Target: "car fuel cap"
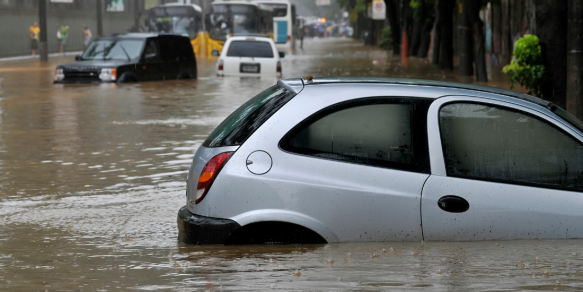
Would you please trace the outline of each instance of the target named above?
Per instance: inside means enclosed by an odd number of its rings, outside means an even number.
[[[272,158],[268,153],[264,151],[259,150],[252,153],[247,157],[246,164],[249,171],[254,174],[261,175],[267,173],[271,169],[272,163]]]

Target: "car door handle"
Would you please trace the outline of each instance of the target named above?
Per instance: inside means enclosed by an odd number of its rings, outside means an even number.
[[[445,196],[440,198],[437,203],[440,209],[441,209],[447,212],[456,213],[461,213],[466,212],[469,208],[470,206],[468,202],[464,199],[460,197],[456,196],[450,196],[452,195],[448,196]]]

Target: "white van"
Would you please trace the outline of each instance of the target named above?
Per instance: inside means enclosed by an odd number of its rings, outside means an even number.
[[[281,77],[282,71],[280,59],[284,57],[284,53],[277,51],[274,41],[270,37],[256,36],[234,36],[227,39],[217,62],[217,75],[222,76],[228,75],[241,76],[263,76],[268,75]],[[216,56],[219,55],[217,50],[213,50],[212,55]]]

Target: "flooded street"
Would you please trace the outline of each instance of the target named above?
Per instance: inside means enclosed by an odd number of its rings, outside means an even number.
[[[528,240],[491,242],[361,243],[314,245],[220,246],[193,246],[177,242],[176,214],[185,203],[186,176],[194,153],[210,132],[230,113],[247,100],[277,82],[276,78],[215,77],[213,59],[198,58],[199,79],[131,84],[88,84],[52,85],[55,65],[74,61],[73,55],[51,59],[49,64],[41,64],[36,60],[0,62],[0,256],[0,291],[213,291],[304,290],[381,291],[551,290],[568,291],[583,288],[583,240]],[[423,78],[472,82],[473,78],[459,78],[456,73],[437,70],[426,60],[413,59],[403,62],[389,53],[349,39],[304,40],[304,49],[282,59],[283,77],[316,76],[378,76]],[[492,71],[488,85],[509,88],[508,82],[498,68]]]

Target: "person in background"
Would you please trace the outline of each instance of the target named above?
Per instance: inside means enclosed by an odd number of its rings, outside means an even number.
[[[300,41],[300,49],[303,49],[304,30],[304,25],[302,24],[300,24],[297,29],[297,37]]]
[[[61,44],[62,40],[61,35],[60,29],[61,31],[61,26],[58,22],[57,24],[57,33],[56,33],[58,48],[59,52],[63,52],[61,50]]]
[[[89,28],[85,25],[84,24],[83,31],[83,40],[85,48],[87,48],[90,41],[92,37],[92,34]]]
[[[38,43],[40,32],[40,26],[39,28],[36,22],[34,22],[32,26],[29,29],[30,33],[31,45],[32,56],[34,57],[37,49],[38,47]]]
[[[66,22],[61,26],[60,33],[61,31],[61,41],[60,48],[59,52],[63,53],[64,51],[64,46],[65,46],[68,35],[69,28]]]

